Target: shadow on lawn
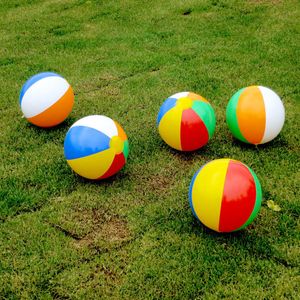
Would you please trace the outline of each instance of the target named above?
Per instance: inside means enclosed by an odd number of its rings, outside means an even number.
[[[24,127],[26,128],[23,130],[32,130],[29,132],[33,133],[32,132],[40,134],[41,133],[46,133],[47,135],[47,136],[58,133],[59,132],[66,131],[64,130],[69,129],[70,126],[74,124],[74,122],[78,120],[79,119],[72,116],[69,116],[61,123],[55,126],[46,128],[40,127],[37,126],[32,124],[27,121],[26,120],[27,124]]]
[[[237,139],[233,138],[232,137],[231,146],[241,148],[239,149],[244,149],[256,151],[263,150],[275,150],[286,147],[289,145],[287,140],[286,140],[284,136],[280,136],[269,142],[264,144],[256,145],[245,143]]]
[[[188,163],[193,161],[198,158],[208,158],[210,157],[212,153],[212,148],[211,150],[212,145],[208,144],[197,150],[193,151],[182,151],[174,149],[169,146],[161,140],[159,147],[163,150],[170,153],[176,158],[184,162]]]
[[[38,127],[30,123],[25,119],[19,122],[14,123],[13,127],[11,128],[9,137],[8,138],[8,143],[11,143],[13,151],[23,151],[30,150],[41,147],[41,145],[52,143],[60,143],[63,150],[63,143],[66,133],[69,128],[75,121],[75,117],[68,117],[65,121],[58,125],[50,128],[44,128]]]
[[[100,185],[106,187],[108,187],[117,182],[121,181],[125,179],[129,179],[130,176],[125,170],[121,169],[120,171],[113,175],[107,178],[103,179],[88,179],[81,176],[71,171],[76,178],[79,183],[85,185]]]
[[[200,242],[198,243],[206,243],[213,249],[221,254],[225,251],[225,257],[229,255],[231,257],[237,253],[239,253],[244,256],[255,258],[262,260],[271,260],[286,267],[296,267],[296,264],[286,256],[284,252],[277,248],[278,244],[279,226],[271,229],[262,228],[263,224],[258,223],[251,224],[246,228],[239,231],[227,233],[218,233],[206,227],[192,215],[191,211],[187,214],[188,206],[187,204],[184,209],[174,210],[164,218],[158,219],[156,223],[164,227],[163,231],[166,232],[170,231],[179,236],[184,237],[188,236]]]
[[[171,153],[173,157],[179,160],[188,167],[188,165],[196,161],[198,161],[203,164],[216,159],[226,158],[230,158],[239,160],[244,161],[245,157],[243,156],[246,154],[251,154],[259,160],[267,156],[269,157],[278,155],[278,153],[286,152],[289,147],[289,144],[286,138],[283,136],[278,137],[271,141],[265,144],[257,145],[248,144],[240,141],[232,137],[227,139],[226,140],[227,136],[220,140],[215,140],[209,141],[207,145],[197,150],[188,152],[176,150],[170,147],[161,140],[158,145],[163,151]]]
[[[210,242],[215,244],[216,250],[220,245],[224,251],[236,253],[241,251],[246,253],[245,254],[250,257],[255,257],[259,259],[273,260],[275,263],[280,264],[286,267],[296,267],[293,263],[288,260],[273,246],[274,242],[268,237],[263,236],[256,232],[254,225],[249,225],[246,229],[239,231],[228,233],[219,233],[209,229],[202,224],[198,221],[194,219],[192,227],[194,232],[197,236],[205,236],[205,238],[210,240]]]

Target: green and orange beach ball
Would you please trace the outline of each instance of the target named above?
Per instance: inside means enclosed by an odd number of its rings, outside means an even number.
[[[235,93],[227,105],[226,116],[227,123],[232,134],[238,139],[244,142],[257,145],[266,143],[274,139],[280,132],[284,124],[285,118],[285,110],[282,101],[276,93],[270,89],[262,86],[251,86],[241,89],[236,93]]]
[[[261,205],[262,197],[261,185],[256,175],[251,169],[241,162],[231,159],[218,159],[209,162],[200,168],[195,174],[190,184],[189,197],[190,205],[194,215],[206,226],[211,229],[218,232],[230,232],[239,230],[244,228],[251,223],[258,213]]]

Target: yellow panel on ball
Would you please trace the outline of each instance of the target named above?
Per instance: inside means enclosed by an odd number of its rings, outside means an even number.
[[[96,179],[103,175],[108,169],[112,163],[114,159],[115,155],[114,151],[110,148],[110,149],[91,155],[84,157],[79,158],[77,159],[67,160],[68,163],[73,170],[78,174],[86,178],[91,179]],[[97,168],[94,167],[97,166]]]
[[[192,196],[193,206],[195,213],[198,217],[202,221],[204,225],[216,231],[220,230],[219,229],[219,220],[221,208],[223,192],[226,174],[228,166],[230,159],[218,159],[220,160],[215,160],[205,165],[201,172],[196,175],[191,193]],[[203,201],[194,201],[194,199],[200,199]],[[205,180],[208,178],[213,178],[213,180]]]
[[[181,150],[181,144],[180,135],[177,133],[180,132],[181,125],[182,111],[182,110],[177,108],[176,106],[167,112],[160,121],[158,129],[161,136],[166,143],[173,148],[177,150]],[[171,126],[172,130],[169,130]]]

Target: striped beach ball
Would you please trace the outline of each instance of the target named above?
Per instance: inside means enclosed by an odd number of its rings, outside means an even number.
[[[251,169],[241,162],[231,159],[218,159],[209,162],[200,168],[195,174],[190,184],[189,197],[190,205],[194,214],[204,225],[213,230],[219,232],[229,232],[239,230],[244,228],[251,223],[258,213],[261,205],[262,196],[261,185],[256,175]]]
[[[285,110],[282,101],[276,93],[270,89],[262,86],[250,86],[240,90],[232,96],[228,104],[226,112],[226,119],[230,130],[236,138],[244,142],[254,144],[256,145],[266,143],[275,138],[280,132],[284,124],[285,118]]]
[[[118,172],[125,164],[129,153],[129,147],[127,137],[121,126],[115,121],[103,115],[92,115],[83,118],[74,123],[67,132],[64,143],[64,154],[70,167],[78,174],[85,178],[98,180],[99,179],[103,179],[111,176]]]
[[[192,151],[198,149],[207,144],[207,143],[214,133],[216,122],[214,111],[209,102],[201,96],[190,92],[181,92],[168,97],[162,105],[158,114],[157,121],[158,130],[161,137],[170,147],[183,151]]]
[[[65,120],[71,112],[74,102],[74,93],[69,83],[62,77],[55,73],[49,72],[45,72],[35,75],[26,81],[21,90],[19,99],[22,112],[29,122],[40,127],[51,127],[59,124]]]

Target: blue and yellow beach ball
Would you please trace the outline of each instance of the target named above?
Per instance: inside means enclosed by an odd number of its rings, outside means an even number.
[[[166,99],[162,105],[158,114],[157,121],[158,130],[161,137],[169,146],[177,150],[184,151],[191,151],[196,150],[206,145],[210,138],[212,137],[215,130],[216,121],[213,108],[207,100],[201,96],[190,92],[182,92],[173,95]]]
[[[78,174],[85,178],[97,180],[106,178],[111,176],[118,172],[125,164],[128,156],[129,150],[128,140],[126,134],[120,125],[115,121],[108,117],[101,115],[92,115],[83,118],[74,123],[70,128],[66,135],[64,145],[64,154],[70,167]]]
[[[40,127],[51,127],[59,124],[65,120],[72,110],[74,102],[74,94],[71,86],[63,77],[55,73],[49,72],[43,72],[35,75],[26,81],[26,82],[23,86],[19,97],[21,109],[26,119],[33,124]]]

